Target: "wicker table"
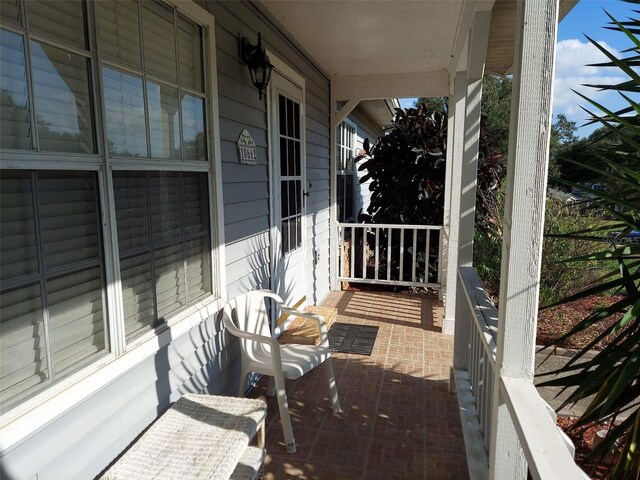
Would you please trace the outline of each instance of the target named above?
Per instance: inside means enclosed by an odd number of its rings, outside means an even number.
[[[261,400],[194,394],[187,394],[182,397],[149,428],[105,473],[101,478],[106,480],[125,479],[252,479],[260,477],[264,455],[264,423],[266,415],[266,403]],[[258,446],[249,446],[250,441],[258,433]]]

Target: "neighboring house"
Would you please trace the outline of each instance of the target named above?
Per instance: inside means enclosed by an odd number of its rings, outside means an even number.
[[[448,194],[443,230],[442,286],[446,293],[444,331],[451,334],[456,326],[454,371],[459,399],[484,400],[484,410],[464,421],[469,456],[497,478],[512,478],[524,454],[536,472],[552,461],[559,478],[573,478],[569,454],[539,456],[540,438],[555,452],[558,436],[531,383],[540,252],[556,24],[575,2],[533,1],[349,2],[141,1],[131,0],[69,1],[3,0],[1,14],[0,58],[2,178],[0,188],[0,386],[1,476],[8,478],[93,478],[174,401],[186,392],[233,393],[238,389],[239,349],[222,328],[218,314],[225,299],[255,288],[275,289],[290,305],[317,304],[337,285],[337,127],[362,101],[425,96],[450,96]],[[514,73],[515,111],[507,195],[508,212],[518,210],[506,225],[505,279],[498,328],[468,326],[465,296],[473,235],[473,207],[481,77],[483,72]],[[259,98],[239,53],[239,36],[255,42],[259,32],[274,68],[266,97]],[[487,344],[493,364],[481,397],[469,384],[471,336],[477,351]],[[363,107],[350,117],[357,132],[373,140],[381,127]],[[256,160],[239,161],[238,140],[255,141]],[[367,204],[363,184],[359,193],[354,182],[353,216]],[[360,149],[360,137],[350,144],[345,149]]]

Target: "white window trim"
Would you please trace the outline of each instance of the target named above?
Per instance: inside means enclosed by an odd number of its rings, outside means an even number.
[[[183,14],[202,27],[208,55],[205,59],[204,70],[208,105],[206,123],[210,157],[209,166],[202,169],[209,172],[209,200],[212,285],[215,291],[211,295],[188,307],[167,320],[165,325],[144,335],[127,346],[127,352],[114,350],[113,335],[110,339],[110,350],[104,357],[34,395],[0,416],[0,451],[7,451],[50,422],[79,405],[83,401],[157,352],[220,310],[227,295],[225,267],[225,247],[219,111],[218,101],[217,64],[214,16],[191,0],[165,0],[167,4],[174,6]],[[99,175],[100,203],[103,219],[103,246],[115,255],[105,255],[105,270],[113,270],[107,278],[109,316],[113,316],[113,308],[122,308],[121,291],[114,204],[108,200],[113,199],[113,187],[110,174],[103,177],[102,172],[124,167],[118,162],[112,162],[106,152],[104,164],[100,155],[85,155],[96,157],[96,164],[61,162],[67,154],[48,154],[25,152],[17,154],[29,162],[1,160],[1,168],[21,169],[97,170]],[[104,125],[101,99],[96,94],[95,85],[100,83],[98,60],[96,56],[92,68],[94,90],[92,96],[98,123]],[[147,161],[145,170],[169,169],[167,163]],[[100,152],[102,147],[99,127],[96,140]],[[115,330],[114,325],[122,322],[109,322],[110,329]],[[136,165],[129,169],[142,169],[142,165]],[[115,248],[106,242],[115,242]],[[89,23],[93,20],[90,12]],[[123,336],[124,332],[114,333]]]

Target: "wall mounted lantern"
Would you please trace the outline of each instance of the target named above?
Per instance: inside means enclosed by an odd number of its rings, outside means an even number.
[[[241,53],[242,59],[248,66],[250,73],[252,82],[259,92],[259,98],[262,99],[262,96],[266,91],[270,78],[273,66],[270,64],[269,59],[262,46],[260,33],[258,33],[257,45],[252,45],[247,38],[241,38]]]

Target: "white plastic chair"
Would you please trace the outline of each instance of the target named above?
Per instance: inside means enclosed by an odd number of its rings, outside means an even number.
[[[223,309],[223,323],[230,333],[240,338],[242,354],[242,360],[239,397],[244,394],[247,375],[252,372],[270,376],[269,395],[273,395],[273,381],[275,386],[286,445],[288,453],[295,453],[296,449],[285,390],[285,379],[295,380],[319,365],[325,362],[332,405],[335,412],[341,411],[332,363],[325,320],[322,316],[296,310],[285,306],[282,299],[273,292],[265,290],[256,290],[238,296],[227,302]],[[321,345],[280,345],[271,332],[269,316],[265,303],[265,297],[274,300],[280,313],[317,321],[320,332]]]

